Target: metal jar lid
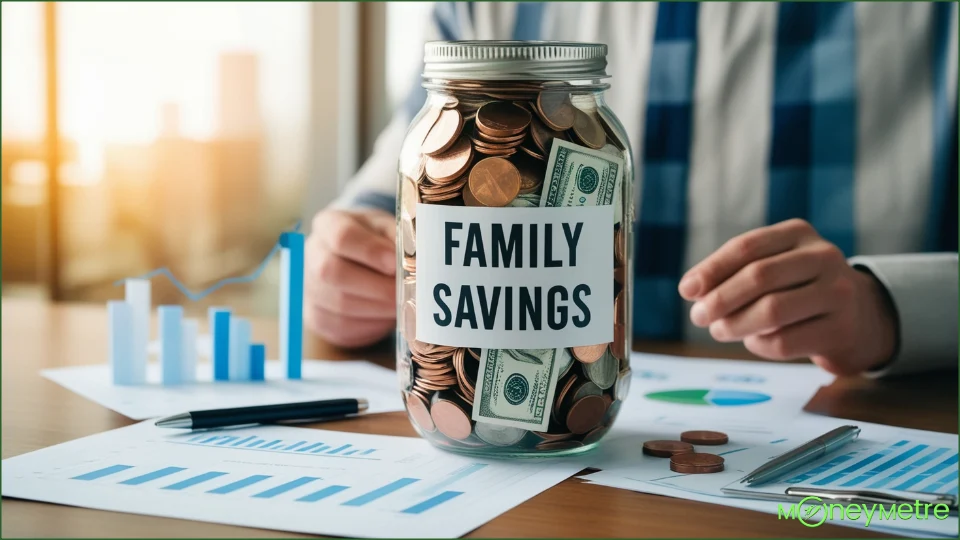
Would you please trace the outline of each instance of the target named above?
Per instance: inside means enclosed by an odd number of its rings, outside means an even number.
[[[433,41],[425,44],[423,78],[428,79],[518,80],[600,79],[609,77],[605,72],[607,48],[605,44],[573,42],[545,41]]]

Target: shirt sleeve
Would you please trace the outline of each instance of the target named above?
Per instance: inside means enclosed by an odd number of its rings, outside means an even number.
[[[884,286],[896,311],[899,331],[897,352],[891,361],[876,371],[868,372],[866,376],[877,377],[938,369],[958,368],[958,253],[926,253],[916,254],[861,256],[850,259],[850,264],[855,268],[868,271]]]

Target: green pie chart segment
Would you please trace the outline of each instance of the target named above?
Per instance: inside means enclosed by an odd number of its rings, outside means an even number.
[[[771,399],[769,395],[758,392],[716,389],[677,389],[647,393],[646,397],[652,400],[685,405],[714,406],[723,407],[752,405],[765,402]]]

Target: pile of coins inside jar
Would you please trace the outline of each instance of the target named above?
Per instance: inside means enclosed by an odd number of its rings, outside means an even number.
[[[630,377],[626,330],[628,305],[624,297],[628,239],[619,218],[624,212],[618,208],[614,230],[614,340],[610,343],[563,349],[548,430],[535,431],[471,420],[482,349],[454,347],[421,342],[416,339],[416,216],[418,203],[478,207],[539,207],[551,181],[550,158],[554,140],[562,140],[626,160],[627,146],[591,91],[580,93],[568,83],[447,81],[442,92],[433,92],[409,131],[400,155],[400,234],[402,280],[399,321],[401,356],[398,362],[408,413],[422,435],[435,443],[456,448],[493,447],[527,448],[531,451],[567,450],[596,442],[610,426],[628,390]],[[623,204],[619,192],[613,204]]]

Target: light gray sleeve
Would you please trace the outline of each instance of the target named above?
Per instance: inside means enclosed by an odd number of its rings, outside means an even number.
[[[398,159],[409,119],[403,112],[397,112],[378,137],[371,155],[347,185],[344,191],[331,205],[336,208],[351,209],[367,208],[377,209],[394,214],[396,207],[396,188],[398,180]]]
[[[873,274],[886,289],[895,308],[899,324],[898,348],[893,360],[878,370],[866,374],[872,377],[877,377],[936,369],[958,368],[958,253],[926,253],[922,254],[908,254],[863,256],[853,257],[849,262],[855,268],[866,270]]]

